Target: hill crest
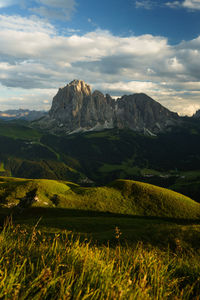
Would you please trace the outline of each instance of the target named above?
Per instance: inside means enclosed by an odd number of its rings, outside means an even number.
[[[107,186],[95,187],[82,187],[71,182],[65,181],[30,179],[23,179],[0,177],[0,192],[1,198],[0,203],[0,207],[25,209],[29,206],[73,209],[104,212],[142,216],[179,218],[192,219],[199,219],[200,215],[200,204],[185,196],[167,189],[158,187],[153,185],[131,180],[116,180]]]

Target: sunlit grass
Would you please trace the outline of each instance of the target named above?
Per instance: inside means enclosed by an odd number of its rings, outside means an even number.
[[[87,210],[134,215],[179,218],[198,219],[200,216],[200,204],[185,196],[170,190],[159,187],[150,184],[129,180],[116,180],[111,184],[106,186],[85,188],[71,182],[41,179],[21,179],[0,177],[0,205],[11,207],[11,205],[18,204],[21,199],[25,199],[28,193],[35,189],[38,201],[33,201],[31,206],[48,207],[53,207],[71,209]]]
[[[135,247],[126,246],[122,247],[120,244],[120,228],[116,228],[113,233],[115,236],[117,245],[113,248],[106,246],[97,246],[90,243],[87,239],[81,242],[79,238],[74,238],[72,233],[67,231],[63,231],[53,236],[45,234],[38,229],[37,225],[28,230],[23,227],[8,224],[0,235],[0,298],[3,299],[191,299],[198,296],[200,287],[200,280],[199,276],[200,268],[200,263],[197,256],[191,253],[188,257],[182,253],[181,248],[177,240],[177,252],[171,255],[169,251],[161,251],[155,248],[148,249],[140,243]]]
[[[3,162],[0,162],[0,172],[4,172],[5,171],[4,164]]]

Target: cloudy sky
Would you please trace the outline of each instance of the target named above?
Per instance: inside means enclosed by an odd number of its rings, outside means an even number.
[[[74,79],[83,79],[95,89],[110,93],[113,97],[139,92],[144,92],[170,109],[182,115],[190,115],[200,108],[200,0],[100,0],[0,0],[0,110],[14,108],[49,109],[53,97],[58,89]]]

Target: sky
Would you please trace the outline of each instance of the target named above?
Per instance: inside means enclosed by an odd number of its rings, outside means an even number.
[[[119,97],[125,94],[144,92],[169,109],[183,115],[192,115],[200,106],[200,0],[99,0],[0,0],[0,110],[26,108],[40,110],[46,110],[50,108],[53,96],[57,93],[58,88],[63,86],[75,79],[81,79],[91,86],[93,90],[97,89],[114,97]]]

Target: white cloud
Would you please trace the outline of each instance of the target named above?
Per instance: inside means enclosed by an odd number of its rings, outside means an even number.
[[[181,3],[178,1],[173,1],[169,2],[166,2],[165,5],[171,8],[174,8],[181,7]]]
[[[183,1],[171,1],[166,3],[166,5],[172,8],[183,7],[181,8],[186,8],[192,10],[200,10],[200,0],[185,0]]]
[[[171,109],[176,110],[180,113],[190,112],[200,105],[200,37],[171,47],[166,38],[157,36],[147,35],[124,37],[116,36],[107,31],[97,30],[83,35],[72,31],[71,36],[63,36],[57,33],[54,27],[47,22],[43,22],[39,19],[29,19],[16,16],[0,16],[0,81],[4,88],[10,91],[9,97],[2,93],[0,86],[0,111],[2,106],[11,103],[16,106],[23,103],[28,103],[32,105],[46,105],[41,99],[49,101],[53,93],[46,95],[41,91],[55,91],[59,87],[76,78],[83,79],[94,87],[117,96],[127,93],[142,92],[146,93]],[[20,96],[15,92],[20,88]],[[35,100],[37,104],[32,103],[35,94]],[[17,102],[16,97],[22,100]]]
[[[76,0],[34,0],[30,1],[22,0],[0,0],[0,9],[6,7],[17,5],[25,9],[27,9],[33,13],[37,15],[39,15],[48,19],[54,19],[65,20],[65,21],[70,19],[74,12],[75,12],[77,4],[76,5]]]
[[[200,0],[185,0],[182,5],[184,6],[182,7],[191,8],[189,9],[199,10],[200,8]]]
[[[135,1],[135,7],[137,8],[141,8],[149,10],[155,7],[155,6],[159,6],[158,5],[155,1],[149,0],[139,0]]]
[[[17,0],[0,0],[0,8],[2,8],[6,7],[11,6],[17,3]]]
[[[9,89],[5,87],[0,85],[0,110],[3,110],[17,108],[23,108],[35,110],[46,110],[50,109],[52,98],[55,94],[57,91],[57,89],[42,89],[26,90],[19,88],[15,88]]]
[[[148,10],[153,9],[159,7],[164,7],[166,6],[172,8],[172,9],[177,8],[184,8],[192,10],[200,10],[200,0],[178,0],[165,2],[163,3],[158,1],[148,0],[136,0],[135,2],[134,0],[135,6],[136,8],[140,8]]]
[[[52,34],[56,34],[55,28],[49,23],[46,22],[38,18],[33,16],[29,18],[24,18],[20,16],[16,15],[18,16],[13,15],[13,16],[0,15],[0,27],[2,32],[9,32],[10,29],[10,34],[14,33],[15,32],[36,33],[40,32],[41,33]]]
[[[30,8],[28,4],[25,4],[29,7],[30,11],[31,11],[46,18],[51,18],[58,19],[69,20],[74,12],[76,8],[76,4],[75,0],[36,0],[36,1],[39,6],[35,6],[31,7]]]

